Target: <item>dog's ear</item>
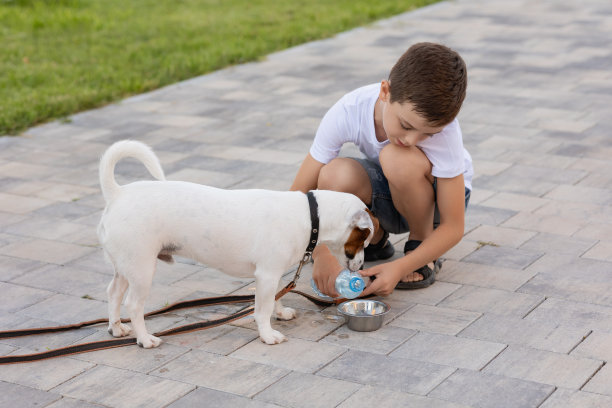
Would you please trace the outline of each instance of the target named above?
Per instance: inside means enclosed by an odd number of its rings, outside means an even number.
[[[360,230],[364,230],[368,229],[369,231],[368,237],[366,238],[364,246],[367,246],[372,238],[374,233],[374,227],[371,215],[370,216],[369,210],[365,209],[357,212],[353,214],[351,222],[351,226],[359,228]]]

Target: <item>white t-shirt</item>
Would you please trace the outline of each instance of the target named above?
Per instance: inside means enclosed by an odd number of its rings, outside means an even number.
[[[369,160],[379,163],[379,154],[382,149],[389,141],[379,142],[376,137],[374,123],[374,107],[380,92],[380,82],[356,89],[342,97],[336,104],[332,106],[323,118],[320,124],[310,151],[311,156],[317,161],[326,164],[337,157],[343,144],[349,142],[353,142]],[[463,146],[462,135],[458,120],[456,119],[439,132],[417,144],[432,164],[432,175],[441,178],[451,178],[463,174],[466,187],[471,190],[472,186],[473,169],[471,156]]]

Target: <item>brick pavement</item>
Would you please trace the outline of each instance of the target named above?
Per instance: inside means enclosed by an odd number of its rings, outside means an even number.
[[[465,143],[474,158],[476,175],[464,240],[449,252],[437,284],[422,291],[395,293],[386,299],[394,309],[384,328],[372,333],[350,332],[332,308],[321,309],[291,294],[285,302],[299,309],[297,321],[274,323],[291,341],[269,348],[258,341],[252,318],[207,331],[168,338],[159,349],[123,348],[0,369],[0,406],[15,407],[186,407],[197,406],[234,407],[404,407],[612,407],[612,296],[612,141],[608,124],[612,102],[612,6],[608,0],[556,1],[457,0],[445,2],[272,55],[260,62],[233,67],[71,117],[69,123],[54,122],[28,130],[23,136],[0,139],[0,328],[12,328],[74,322],[106,315],[105,288],[112,274],[98,247],[94,229],[104,204],[98,188],[97,159],[111,142],[129,137],[152,145],[160,157],[169,179],[186,180],[227,188],[288,189],[323,114],[347,90],[385,78],[393,62],[412,42],[440,41],[460,51],[468,64],[470,77],[468,97],[460,117]],[[185,298],[232,293],[252,293],[252,281],[223,276],[203,266],[185,262],[172,267],[160,265],[147,307],[151,309]],[[107,337],[104,326],[53,336],[0,341],[0,353],[16,354]],[[229,307],[210,310],[187,310],[151,320],[151,330],[226,314]],[[127,160],[116,169],[120,183],[147,176],[144,168]],[[394,236],[398,249],[404,236]],[[307,286],[308,270],[299,285]]]

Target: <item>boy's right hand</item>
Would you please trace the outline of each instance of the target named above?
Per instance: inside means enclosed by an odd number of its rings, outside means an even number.
[[[344,269],[341,265],[325,245],[318,245],[313,253],[313,272],[312,276],[318,289],[324,294],[336,298],[341,296],[335,291],[335,282],[340,272]]]

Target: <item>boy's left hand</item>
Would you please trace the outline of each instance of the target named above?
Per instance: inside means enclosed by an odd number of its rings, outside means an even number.
[[[391,294],[401,278],[402,274],[401,268],[393,262],[376,265],[370,268],[360,271],[360,274],[365,277],[367,276],[371,277],[375,276],[375,280],[372,280],[368,286],[366,287],[361,296],[366,296],[371,294],[375,294],[381,296],[387,296]]]

